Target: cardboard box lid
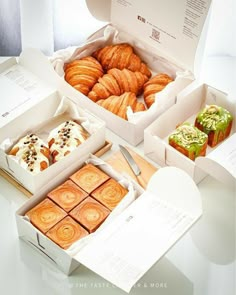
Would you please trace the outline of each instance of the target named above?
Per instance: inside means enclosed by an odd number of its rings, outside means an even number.
[[[11,58],[0,64],[0,83],[1,95],[0,116],[0,128],[2,127],[30,108],[41,100],[47,97],[56,92],[55,88],[53,88],[46,83],[38,77],[31,73],[27,66],[24,62],[20,57],[18,61],[16,58]]]
[[[104,278],[128,293],[132,287],[175,243],[197,220],[202,215],[202,209],[200,193],[192,179],[183,171],[177,168],[171,167],[166,167],[160,169],[154,174],[149,183],[146,191],[119,216],[102,231],[96,234],[96,238],[75,255],[75,259]]]
[[[218,180],[223,182],[227,185],[236,188],[236,132],[233,135],[222,143],[206,157],[198,157],[195,161],[196,165]]]
[[[110,8],[110,20],[112,24],[124,30],[143,42],[154,48],[166,58],[194,72],[194,62],[197,49],[205,21],[211,4],[211,0],[199,1],[181,0],[177,1],[167,0],[150,0],[146,1],[138,0],[105,0],[101,1],[91,0],[86,0],[88,8],[95,17],[99,18],[107,16]]]

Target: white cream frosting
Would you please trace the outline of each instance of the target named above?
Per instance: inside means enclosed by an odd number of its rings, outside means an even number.
[[[17,144],[13,147],[15,148],[19,148],[15,156],[18,161],[23,168],[29,171],[33,174],[37,174],[41,171],[41,167],[40,164],[45,161],[48,167],[49,165],[49,159],[39,150],[44,149],[48,149],[47,145],[37,136],[34,134],[29,134],[19,140]]]
[[[50,152],[53,153],[54,151],[58,153],[57,154],[54,159],[54,161],[58,161],[64,157],[65,157],[66,153],[70,152],[72,151],[87,139],[89,135],[88,133],[82,126],[71,120],[70,120],[61,124],[56,128],[51,131],[48,138],[48,142],[49,142],[53,139],[54,139],[54,143],[50,146]]]

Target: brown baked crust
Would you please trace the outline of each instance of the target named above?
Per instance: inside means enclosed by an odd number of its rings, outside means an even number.
[[[207,147],[208,139],[207,135],[195,126],[187,122],[184,123],[179,125],[178,125],[176,129],[169,135],[168,140],[169,144],[178,151],[190,159],[193,160],[200,156],[205,156]]]
[[[155,99],[155,94],[163,90],[169,83],[173,81],[173,80],[169,75],[162,73],[153,77],[147,81],[144,85],[144,100],[148,108],[154,103]]]
[[[108,209],[94,199],[90,197],[88,197],[72,210],[69,214],[77,221],[89,231],[89,233],[94,232],[104,221],[106,219],[110,212]]]
[[[119,96],[117,96],[113,95],[106,99],[98,101],[97,104],[113,113],[118,116],[126,120],[127,120],[127,107],[132,107],[130,108],[134,111],[132,112],[144,111],[146,110],[145,106],[142,102],[138,102],[135,94],[131,92],[126,92]]]
[[[169,140],[169,144],[178,151],[190,159],[194,161],[196,157],[195,153],[193,152],[195,151],[188,151],[187,149],[180,145],[176,142],[173,140]],[[207,143],[207,141],[201,148],[199,155],[200,156],[204,156],[206,155]]]
[[[105,206],[110,210],[113,210],[119,203],[128,192],[128,190],[121,185],[116,181],[113,179],[109,179],[109,180],[99,187],[94,191],[93,191],[91,195],[98,201]]]
[[[85,229],[69,216],[67,216],[58,223],[45,234],[49,238],[63,249],[67,249],[75,242],[84,237],[88,235],[88,233]]]
[[[88,193],[87,193],[80,188],[72,181],[71,180],[67,180],[67,181],[53,190],[53,191],[49,192],[47,196],[59,206],[67,212],[71,210],[76,206],[88,196]]]
[[[232,120],[224,131],[222,130],[213,130],[208,133],[208,144],[210,147],[214,147],[221,142],[226,138],[228,137],[231,131],[232,127]],[[204,132],[204,129],[202,125],[196,119],[195,122],[195,126],[200,130]]]
[[[101,170],[95,166],[91,164],[87,164],[84,166],[75,173],[69,177],[71,180],[85,191],[88,193],[90,193],[110,178],[108,175]]]
[[[57,223],[66,216],[66,212],[58,206],[53,202],[47,198],[34,207],[24,214],[30,219],[30,222],[42,232],[45,233]]]
[[[99,100],[108,98],[110,96],[114,95],[118,96],[126,92],[132,92],[136,95],[141,94],[143,87],[144,83],[149,79],[144,75],[140,72],[133,72],[127,69],[120,70],[115,68],[108,71],[103,77],[98,79],[98,82],[94,86],[90,92],[89,91],[88,97],[95,102]]]
[[[132,46],[126,43],[120,43],[122,44],[108,45],[97,50],[91,55],[96,58],[101,64],[103,66],[104,70],[108,71],[109,69],[116,68],[121,70],[125,68],[131,71],[139,71],[143,74],[150,78],[151,74],[151,73],[146,64],[142,62],[139,56],[135,54]]]
[[[65,70],[65,80],[72,86],[77,90],[81,92],[86,95],[88,94],[90,90],[94,85],[97,82],[98,78],[103,76],[103,69],[101,65],[96,59],[91,56],[87,56],[80,59],[79,60],[75,60],[65,65],[64,72]]]

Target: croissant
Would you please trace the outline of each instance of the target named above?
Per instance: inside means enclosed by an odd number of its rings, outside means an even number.
[[[115,68],[110,70],[102,77],[98,79],[98,83],[95,84],[90,92],[89,91],[88,97],[95,102],[101,99],[105,99],[112,95],[118,96],[126,92],[133,92],[136,96],[142,93],[144,83],[148,80],[147,76],[142,74],[141,72],[133,72],[127,69],[120,70]]]
[[[87,56],[78,60],[75,60],[67,64],[66,65],[64,71],[65,69],[65,80],[76,89],[86,95],[88,94],[91,89],[98,80],[99,77],[103,76],[103,69],[101,65],[96,59],[91,56]]]
[[[146,104],[147,107],[150,108],[150,106],[154,103],[155,99],[155,93],[159,92],[164,89],[166,85],[173,81],[171,77],[166,74],[162,73],[161,73],[148,80],[144,85],[144,100]]]
[[[106,46],[95,51],[92,55],[94,57],[98,60],[106,71],[113,68],[123,69],[126,68],[132,71],[138,71],[144,74],[148,77],[150,77],[151,73],[146,64],[142,62],[139,56],[134,53],[133,48],[131,45],[124,43],[121,44],[111,45]]]
[[[109,97],[109,98],[97,101],[97,104],[110,111],[116,115],[121,117],[122,118],[127,120],[127,116],[126,111],[127,113],[127,107],[130,106],[133,111],[134,112],[143,111],[146,109],[143,103],[137,101],[137,98],[135,94],[131,92],[125,92],[120,96],[116,96],[114,95]]]

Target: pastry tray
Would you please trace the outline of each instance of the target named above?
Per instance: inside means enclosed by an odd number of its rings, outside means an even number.
[[[1,176],[5,179],[16,188],[20,191],[26,196],[29,198],[32,196],[32,193],[29,191],[20,183],[7,172],[5,170],[1,169],[0,170],[0,176]],[[94,153],[95,156],[100,157],[104,154],[109,150],[111,149],[112,145],[112,143],[111,142],[106,140],[104,146],[99,149],[96,153]]]

